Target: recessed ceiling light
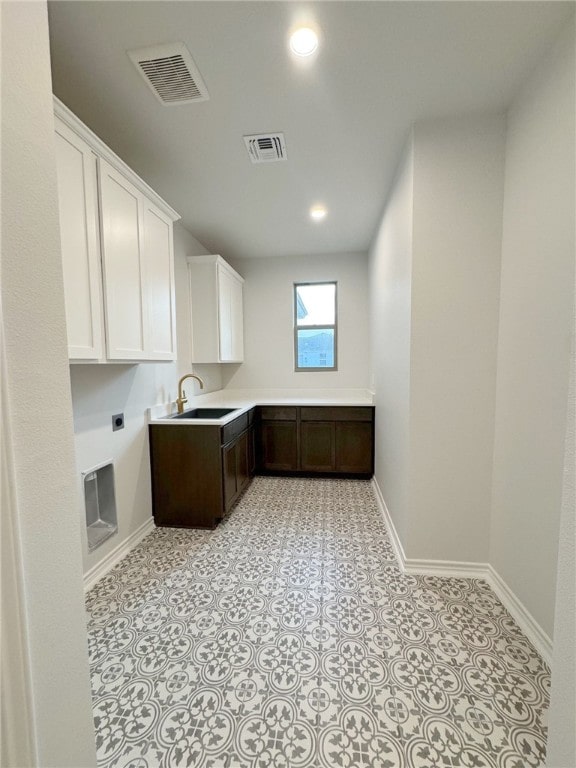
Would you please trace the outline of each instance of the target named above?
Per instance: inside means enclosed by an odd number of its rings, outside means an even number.
[[[327,209],[322,205],[314,205],[310,210],[310,216],[313,220],[318,221],[324,219],[327,214]]]
[[[296,30],[290,37],[290,47],[293,53],[299,56],[309,56],[318,48],[318,36],[310,27],[303,27]]]

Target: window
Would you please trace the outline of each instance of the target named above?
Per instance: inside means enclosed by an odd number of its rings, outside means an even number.
[[[326,283],[299,283],[294,285],[294,325],[295,371],[308,371],[337,370],[337,340],[336,281]]]

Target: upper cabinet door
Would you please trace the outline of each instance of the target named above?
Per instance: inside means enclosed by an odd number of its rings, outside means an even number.
[[[233,360],[233,334],[232,301],[233,279],[229,273],[218,264],[218,312],[219,334],[219,358],[221,362],[228,362]]]
[[[175,306],[173,240],[173,224],[171,219],[164,214],[148,200],[144,198],[144,242],[143,253],[144,301],[147,308],[148,328],[146,344],[146,358],[152,360],[173,360],[176,356]]]
[[[241,362],[243,358],[243,288],[242,283],[224,264],[218,264],[218,288],[219,342],[220,348],[219,352],[220,362]]]
[[[189,285],[191,309],[192,363],[226,363],[243,362],[243,278],[218,255],[188,257]]]
[[[244,357],[243,330],[243,283],[234,278],[231,288],[231,306],[232,328],[232,352],[233,360],[238,361],[243,361]]]
[[[60,102],[55,98],[56,150],[63,266],[70,359],[86,361],[159,361],[175,359],[176,341],[175,319],[173,223],[179,215]]]
[[[141,360],[146,358],[146,337],[148,321],[144,296],[143,273],[144,264],[143,207],[142,195],[128,180],[107,162],[99,158],[102,255],[106,326],[107,357],[112,360]]]
[[[79,360],[97,360],[103,357],[100,260],[97,211],[96,158],[88,145],[61,121],[56,118],[56,154],[62,255],[69,358]]]

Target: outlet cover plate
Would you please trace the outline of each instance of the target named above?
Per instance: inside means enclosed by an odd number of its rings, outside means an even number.
[[[123,412],[118,414],[112,415],[112,427],[113,431],[117,431],[124,428],[124,416]]]

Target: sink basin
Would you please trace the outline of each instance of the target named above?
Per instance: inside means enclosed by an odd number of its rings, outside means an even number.
[[[186,411],[181,414],[172,415],[171,418],[178,419],[220,419],[238,409],[230,408],[197,408]]]

